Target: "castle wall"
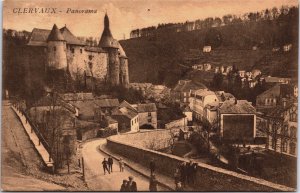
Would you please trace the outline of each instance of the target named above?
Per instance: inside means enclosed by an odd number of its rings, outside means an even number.
[[[120,81],[119,82],[120,67],[120,63],[118,55],[118,50],[113,48],[111,48],[108,50],[109,66],[108,75],[109,81],[112,86],[117,85],[119,85]]]
[[[61,69],[66,69],[67,67],[67,63],[66,46],[66,42],[64,41],[49,41],[48,44],[48,65],[50,68]]]
[[[120,84],[125,86],[126,87],[130,86],[129,85],[129,80],[128,65],[128,59],[123,57],[120,57],[120,76],[119,74],[120,78]]]
[[[67,48],[67,59],[69,67],[70,72],[73,79],[80,78],[78,79],[83,79],[84,77],[84,71],[86,71],[86,74],[90,76],[93,75],[93,77],[100,81],[105,81],[106,76],[107,72],[108,59],[107,58],[107,53],[101,52],[94,52],[85,50],[83,46],[68,45]]]

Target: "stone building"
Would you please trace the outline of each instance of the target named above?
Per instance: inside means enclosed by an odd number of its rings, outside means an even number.
[[[152,128],[153,129],[157,129],[157,109],[155,103],[147,103],[143,104],[131,105],[134,106],[137,110],[138,114],[139,124],[140,129],[148,129]]]
[[[237,100],[234,102],[227,100],[218,108],[218,120],[220,131],[220,135],[223,139],[231,141],[240,141],[244,140],[247,141],[251,141],[255,139],[256,133],[256,111],[254,107],[253,107],[251,103],[245,100]]]
[[[104,29],[100,40],[98,46],[94,47],[86,45],[69,30],[67,26],[59,29],[54,23],[52,30],[34,28],[32,31],[28,42],[24,49],[24,58],[23,62],[25,67],[26,77],[29,81],[34,77],[41,77],[41,82],[45,81],[42,77],[46,77],[46,82],[49,84],[49,82],[64,83],[60,85],[65,85],[69,82],[75,82],[75,85],[91,90],[98,86],[105,84],[112,86],[116,86],[121,85],[128,88],[129,82],[128,59],[121,45],[112,35],[109,26],[109,19],[106,13],[104,20]]]

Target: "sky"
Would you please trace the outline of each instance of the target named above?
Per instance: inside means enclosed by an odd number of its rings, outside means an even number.
[[[34,28],[51,29],[54,23],[60,28],[66,25],[75,36],[100,37],[104,27],[103,20],[106,11],[110,19],[110,27],[114,38],[118,39],[129,38],[130,31],[137,28],[141,28],[151,26],[156,26],[160,23],[164,23],[192,21],[199,19],[203,19],[207,17],[221,17],[226,14],[233,14],[238,15],[253,11],[260,11],[267,8],[279,7],[283,5],[298,5],[298,0],[50,0],[4,0],[3,5],[3,27],[7,29],[24,30],[30,31]],[[55,14],[45,13],[13,13],[20,9],[21,11],[25,8],[55,8],[59,11]],[[97,13],[66,13],[68,9],[76,10],[88,9],[97,10]]]

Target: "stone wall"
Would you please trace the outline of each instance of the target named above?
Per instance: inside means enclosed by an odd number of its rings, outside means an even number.
[[[170,130],[156,130],[154,131],[146,131],[135,133],[128,134],[124,134],[118,135],[118,141],[119,141],[125,144],[134,145],[141,147],[155,150],[165,148],[169,146],[170,138],[171,140]]]
[[[184,118],[180,118],[182,119],[175,120],[169,123],[165,124],[165,128],[167,129],[181,127],[187,126],[187,119],[186,117]]]
[[[199,191],[296,191],[291,188],[269,182],[261,179],[251,177],[227,170],[202,163],[198,161],[198,165],[196,177],[196,186]],[[149,138],[154,135],[154,133],[146,132],[142,132],[137,134],[133,134],[121,135],[113,136],[107,139],[107,146],[110,150],[144,166],[149,167],[149,161],[153,158],[156,162],[156,167],[159,172],[171,177],[173,177],[174,172],[177,165],[183,161],[187,161],[189,160],[180,157],[155,151],[147,149],[140,145],[138,140],[141,139],[145,140]],[[156,138],[165,132],[157,131],[160,132],[156,134]],[[127,137],[127,143],[125,143],[126,139]]]

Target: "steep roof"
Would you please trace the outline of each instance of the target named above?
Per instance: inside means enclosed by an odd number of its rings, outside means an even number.
[[[277,97],[281,96],[284,97],[288,97],[288,96],[293,94],[293,86],[289,84],[276,84],[276,85],[265,91],[256,97],[259,97],[257,98],[266,97]]]
[[[121,108],[125,107],[131,109],[132,111],[136,111],[137,113],[137,110],[129,103],[125,100],[121,102],[119,106],[119,108]]]
[[[189,92],[190,90],[207,89],[207,88],[204,84],[200,83],[197,83],[197,84],[190,80],[185,80],[187,81],[179,81],[177,85],[175,86],[173,90],[179,92]]]
[[[47,46],[47,41],[48,37],[50,34],[51,30],[34,28],[31,33],[28,44],[26,45],[33,46]],[[67,43],[67,44],[84,45],[84,42],[80,41],[77,37],[73,35],[67,27],[64,27],[60,29],[60,32],[64,40],[65,39]]]
[[[149,103],[145,104],[138,104],[137,106],[137,110],[139,113],[148,112],[153,112],[157,111],[157,109],[155,103]]]
[[[118,52],[120,57],[127,58],[126,54],[123,48],[119,42],[118,41],[119,45],[119,49]]]
[[[93,101],[89,100],[90,101],[72,101],[71,103],[78,108],[79,108],[79,115],[86,117],[90,117],[94,116],[94,109],[98,107],[97,106]]]
[[[110,30],[109,23],[109,19],[107,15],[108,14],[105,14],[104,21],[104,29],[99,42],[99,47],[106,48],[119,48],[119,44],[118,41],[114,39]]]
[[[65,41],[65,40],[60,31],[57,27],[56,24],[54,24],[52,29],[47,39],[47,41]]]
[[[119,106],[119,102],[118,99],[96,99],[94,102],[100,107],[115,107]]]
[[[130,119],[131,119],[137,116],[138,114],[138,113],[130,108],[124,107],[120,108],[118,108],[113,110],[112,113],[113,116],[124,116]]]
[[[84,43],[82,42],[71,33],[69,29],[65,26],[64,27],[60,29],[60,31],[62,34],[64,38],[67,42],[69,44],[80,45],[84,45]]]
[[[213,91],[205,90],[198,90],[194,93],[199,96],[216,95]]]
[[[219,108],[219,112],[222,114],[254,114],[256,111],[254,107],[246,100],[237,100],[237,102],[230,101],[226,100]]]
[[[94,97],[93,93],[63,93],[65,94],[60,94],[60,98],[61,96],[64,100],[69,101],[84,100],[93,100],[94,98]]]

